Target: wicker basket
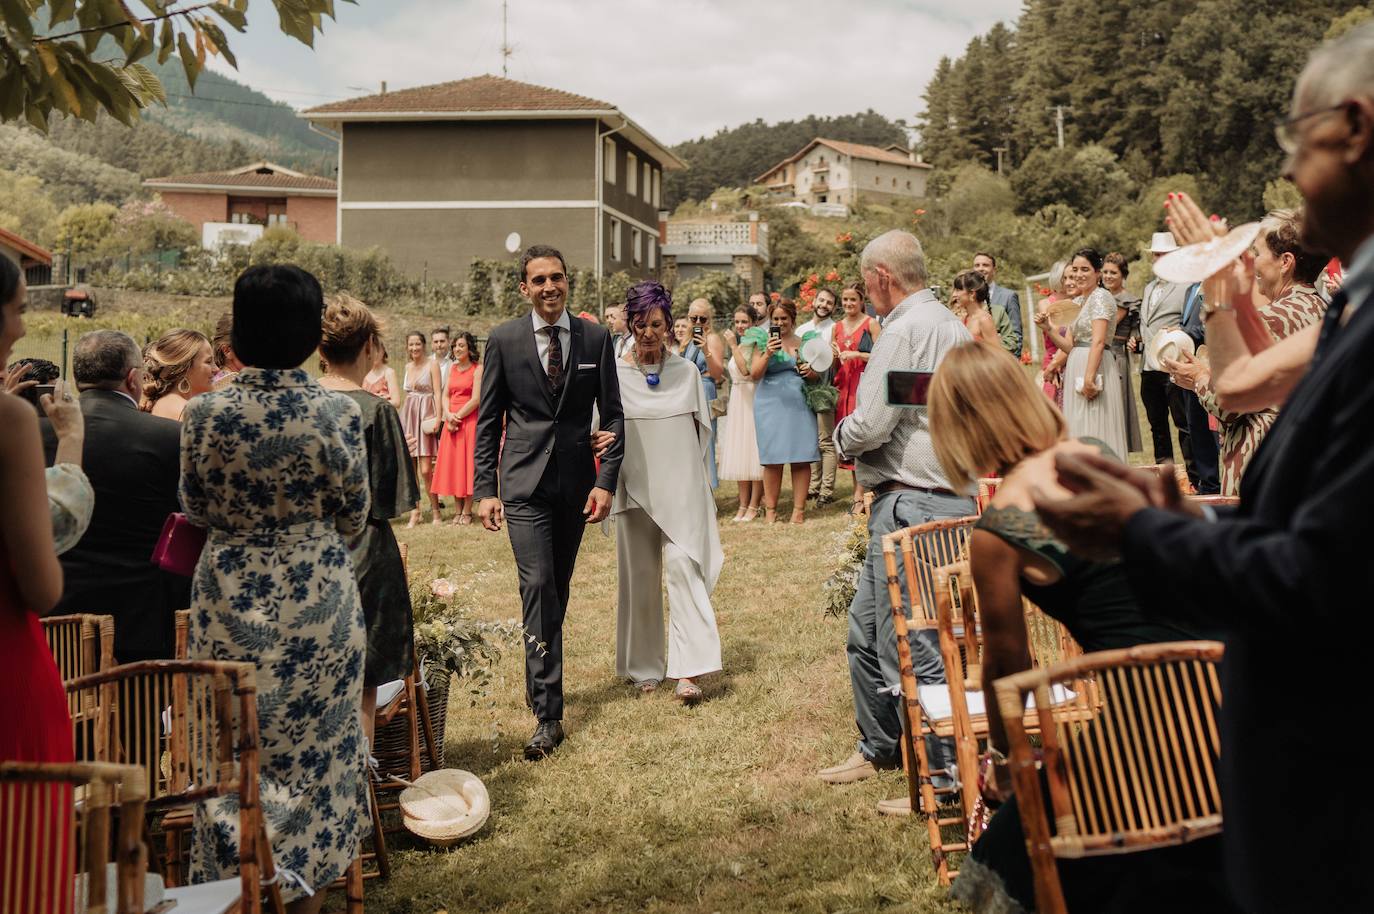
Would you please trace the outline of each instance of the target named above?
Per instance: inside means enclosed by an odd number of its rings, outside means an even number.
[[[409,728],[406,719],[399,717],[376,732],[372,752],[379,762],[379,774],[384,782],[390,774],[408,780],[410,776]],[[430,721],[435,737],[440,769],[444,766],[444,744],[451,676],[443,669],[431,668],[426,672],[427,694]],[[424,728],[420,726],[420,771],[424,773],[432,770]]]

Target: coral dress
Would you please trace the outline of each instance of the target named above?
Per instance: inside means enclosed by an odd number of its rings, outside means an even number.
[[[837,424],[854,411],[857,400],[857,392],[862,374],[867,364],[867,360],[855,358],[837,362],[833,383],[839,392],[834,419]],[[840,352],[871,352],[873,344],[871,328],[873,318],[866,317],[852,333],[846,333],[843,321],[836,322],[833,329],[832,338]],[[841,468],[852,469],[852,464],[840,463]]]
[[[474,410],[462,419],[458,430],[452,431],[445,426],[440,435],[438,455],[431,491],[436,495],[466,498],[472,496],[474,477],[474,452],[478,413]],[[473,398],[476,365],[471,365],[465,370],[460,370],[456,363],[449,369],[448,390],[448,413],[455,414]]]
[[[71,763],[74,757],[72,727],[64,688],[37,615],[22,605],[8,555],[0,545],[0,761]],[[8,828],[0,829],[0,859],[14,864],[16,885],[5,886],[5,897],[19,902],[24,911],[39,914],[71,910],[70,884],[65,881],[55,888],[61,898],[47,896],[48,887],[32,884],[25,874],[35,857],[45,860],[47,865],[65,869],[70,864],[56,859],[67,852],[68,830],[62,823],[70,819],[71,788],[61,788],[49,794],[45,818],[60,824],[40,838],[27,829],[13,835]],[[8,793],[0,790],[0,823],[28,822],[30,831],[39,815],[36,798],[30,795],[26,802],[14,802]],[[18,848],[6,846],[11,839],[21,843]],[[38,894],[51,904],[44,906],[33,894]]]

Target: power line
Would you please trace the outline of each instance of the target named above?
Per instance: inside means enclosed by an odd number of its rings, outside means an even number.
[[[210,96],[192,95],[173,93],[166,93],[168,98],[212,102],[222,104],[268,108],[279,110],[283,109],[294,111],[291,107],[284,102],[268,103],[230,99]]]

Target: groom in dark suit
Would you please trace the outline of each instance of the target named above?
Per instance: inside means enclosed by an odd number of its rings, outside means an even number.
[[[565,308],[569,289],[566,262],[555,248],[535,244],[522,254],[520,292],[532,303],[531,313],[500,325],[491,332],[485,353],[475,448],[474,497],[480,499],[479,515],[484,527],[496,532],[506,520],[518,571],[525,629],[535,642],[526,639],[526,700],[540,723],[524,751],[527,760],[541,760],[563,741],[562,631],[575,559],[586,525],[603,520],[609,512],[623,453],[623,417],[611,336],[603,326],[571,317]],[[600,415],[600,429],[616,437],[602,452],[598,470],[593,450],[591,422],[594,404]]]

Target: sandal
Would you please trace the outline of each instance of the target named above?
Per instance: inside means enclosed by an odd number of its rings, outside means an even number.
[[[798,508],[793,510],[790,523],[794,525],[803,525],[805,521],[804,509]]]
[[[654,693],[661,682],[657,679],[647,679],[645,680],[635,681],[631,684],[642,694],[647,695]]]
[[[855,501],[851,503],[851,507],[848,514],[852,517],[862,516],[863,511],[863,504],[859,501]]]
[[[419,524],[420,514],[419,509],[414,509],[411,513],[407,528],[414,528]]]
[[[777,512],[775,507],[771,508],[765,507],[765,524],[772,525],[777,523]]]
[[[467,513],[459,515],[455,522],[461,526],[471,525],[472,521],[472,516]]]
[[[755,519],[758,513],[758,507],[752,506],[746,509],[746,510],[741,518],[741,522],[744,523],[750,522]]]
[[[703,699],[703,692],[697,685],[690,681],[685,680],[679,680],[674,692],[674,698],[680,701],[685,705],[690,706],[697,704]]]

